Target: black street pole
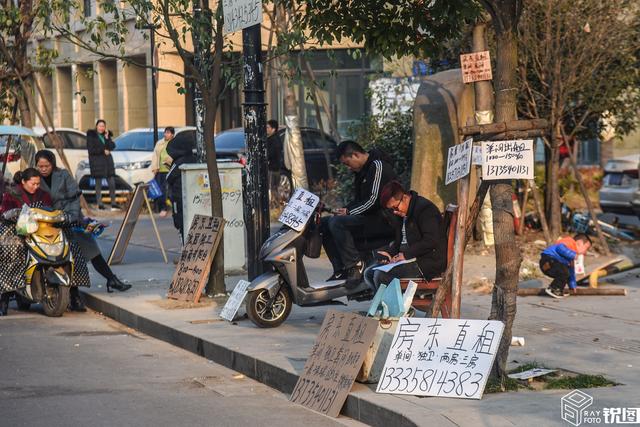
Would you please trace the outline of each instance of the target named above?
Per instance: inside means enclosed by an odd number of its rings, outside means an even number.
[[[157,68],[155,50],[156,49],[155,42],[155,25],[150,25],[145,27],[150,30],[151,58],[151,66],[152,75],[151,73],[152,95],[152,109],[153,131],[153,145],[155,145],[158,139],[158,124],[157,101]]]
[[[206,58],[203,56],[209,54],[208,47],[203,43],[202,36],[199,32],[203,29],[201,22],[204,9],[208,7],[208,0],[194,0],[193,7],[194,29],[192,37],[194,48],[194,66],[206,76],[208,72],[204,69]],[[192,87],[193,98],[192,103],[194,124],[196,128],[196,159],[198,163],[204,163],[206,160],[206,156],[204,136],[204,120],[205,108],[204,101],[201,89],[194,81]]]
[[[260,248],[268,237],[270,230],[268,173],[267,168],[266,133],[266,105],[264,101],[263,74],[261,34],[261,26],[258,24],[242,30],[244,66],[244,128],[248,160],[246,168],[246,175],[244,193],[244,207],[247,236],[248,279],[252,280],[263,272],[263,265],[259,258]]]

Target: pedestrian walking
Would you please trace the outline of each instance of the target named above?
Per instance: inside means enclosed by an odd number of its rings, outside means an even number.
[[[166,177],[167,184],[168,184],[173,211],[173,219],[175,228],[179,231],[182,241],[184,241],[183,216],[182,193],[182,184],[180,168],[181,164],[195,163],[196,159],[194,153],[194,141],[188,138],[173,138],[167,145],[167,153],[173,159],[173,163]]]
[[[550,296],[559,299],[565,296],[564,290],[567,284],[572,291],[576,288],[576,283],[574,262],[578,255],[585,255],[592,243],[590,238],[585,234],[581,233],[575,235],[573,238],[567,237],[560,239],[554,244],[545,249],[542,253],[539,264],[542,271],[546,276],[553,278],[553,280],[545,292]]]
[[[102,255],[95,237],[91,234],[80,230],[80,225],[83,219],[80,204],[80,191],[76,181],[67,170],[57,167],[55,155],[51,151],[45,150],[39,150],[35,156],[36,166],[42,178],[41,183],[41,189],[51,195],[52,207],[64,212],[71,227],[69,234],[70,239],[80,250],[84,259],[90,260],[95,270],[107,280],[106,287],[109,293],[112,288],[121,291],[125,291],[131,288],[131,285],[122,282],[111,269]],[[84,304],[76,287],[71,287],[70,310],[75,311],[86,311]],[[88,270],[87,272],[87,287],[88,285]]]
[[[155,211],[160,213],[163,218],[167,216],[167,203],[168,199],[167,194],[168,189],[167,187],[166,178],[171,166],[173,160],[167,151],[167,146],[174,137],[175,135],[175,128],[170,126],[165,128],[164,133],[164,137],[155,144],[152,160],[151,169],[154,174],[154,178],[162,190],[163,195],[154,201]]]
[[[105,209],[102,199],[102,182],[104,178],[108,184],[111,207],[112,211],[118,210],[116,199],[115,176],[115,168],[113,158],[111,153],[116,147],[111,132],[107,129],[105,120],[99,119],[96,123],[95,129],[87,130],[87,147],[89,156],[90,175],[95,181],[95,192],[98,209]]]

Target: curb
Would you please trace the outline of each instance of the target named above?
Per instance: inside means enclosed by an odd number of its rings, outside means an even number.
[[[298,379],[297,375],[253,357],[167,326],[129,311],[86,292],[81,291],[86,305],[91,309],[154,338],[161,340],[243,374],[285,394],[291,394]],[[376,427],[417,427],[416,423],[404,415],[373,403],[356,395],[352,392],[348,396],[342,409],[341,414],[368,425]]]

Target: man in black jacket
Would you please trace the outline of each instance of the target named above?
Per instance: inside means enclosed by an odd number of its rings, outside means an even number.
[[[385,184],[395,179],[396,175],[390,163],[385,160],[381,152],[374,150],[367,152],[357,143],[349,141],[344,141],[338,147],[337,152],[340,162],[354,172],[354,200],[345,207],[334,211],[335,216],[323,218],[322,224],[324,248],[332,264],[334,273],[328,280],[336,280],[347,279],[346,286],[350,288],[356,287],[360,283],[364,268],[354,241],[354,234],[359,237],[379,236],[392,235],[392,230],[384,217],[379,203],[380,191]]]
[[[388,251],[378,251],[383,260],[382,264],[395,263],[400,263],[388,271],[374,270],[378,266],[369,267],[365,273],[366,281],[374,284],[376,289],[382,284],[388,284],[395,278],[418,278],[423,277],[428,281],[438,276],[446,269],[447,259],[447,244],[443,221],[440,211],[432,202],[413,191],[406,192],[400,183],[394,181],[386,185],[382,190],[380,200],[381,206],[393,212],[395,236],[394,241]]]
[[[172,165],[167,175],[166,180],[169,187],[170,197],[173,208],[173,218],[174,226],[179,232],[184,242],[183,206],[182,201],[182,184],[180,166],[184,164],[197,162],[194,153],[194,141],[190,138],[178,135],[167,144],[167,153],[173,160]]]

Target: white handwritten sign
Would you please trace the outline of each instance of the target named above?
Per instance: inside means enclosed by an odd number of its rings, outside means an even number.
[[[223,11],[224,19],[223,34],[228,34],[261,23],[263,19],[262,6],[262,2],[259,0],[223,0]]]
[[[498,141],[482,142],[482,168],[483,180],[520,179],[534,179],[534,155],[533,140],[510,140],[508,141]]]
[[[470,168],[470,163],[473,144],[473,140],[469,138],[461,144],[454,145],[448,149],[447,169],[446,173],[445,186],[460,179],[469,174]]]
[[[483,162],[482,161],[482,145],[478,145],[473,147],[472,156],[472,165],[476,165],[481,166]]]
[[[251,283],[245,280],[240,280],[234,288],[230,297],[227,301],[225,305],[220,313],[220,317],[228,321],[232,321],[235,316],[247,293],[247,289],[250,284]]]
[[[477,81],[490,80],[492,79],[492,74],[490,56],[489,51],[484,51],[478,52],[460,55],[461,66],[464,83],[472,83]]]
[[[319,197],[301,188],[297,188],[287,204],[279,218],[279,222],[292,228],[297,231],[301,231],[304,227],[314,211],[319,202]]]
[[[499,321],[429,318],[410,318],[402,317],[399,321],[380,381],[376,391],[380,393],[403,394],[477,399],[481,398],[499,345],[504,327],[503,323]]]

